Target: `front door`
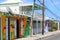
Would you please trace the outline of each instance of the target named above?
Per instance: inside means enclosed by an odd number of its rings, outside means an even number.
[[[9,26],[8,24],[9,27],[8,28],[9,32],[8,30],[8,37],[9,35],[8,39],[10,40],[14,40],[15,36],[14,29],[14,18],[9,18],[8,22]]]

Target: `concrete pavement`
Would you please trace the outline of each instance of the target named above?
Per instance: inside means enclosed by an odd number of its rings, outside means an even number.
[[[60,40],[60,33],[58,33],[58,34],[47,37],[40,39],[36,39],[39,40]]]
[[[59,34],[60,32],[60,30],[57,31],[45,33],[44,35],[39,34],[31,36],[25,38],[15,39],[16,40],[36,40],[44,38],[50,36],[57,34]]]

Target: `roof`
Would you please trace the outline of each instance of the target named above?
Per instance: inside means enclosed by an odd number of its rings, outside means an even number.
[[[33,7],[33,3],[23,3],[23,2],[18,5],[20,6],[24,6],[22,7],[27,6],[28,6],[32,8]],[[34,5],[35,9],[36,10],[41,10],[41,6],[35,3],[35,7]]]
[[[50,18],[45,16],[45,20],[55,20],[51,18]]]
[[[22,0],[9,0],[5,1],[1,3],[0,4],[2,4],[13,3],[22,2]]]
[[[7,3],[3,4],[5,3],[1,4],[0,5],[1,6],[3,6],[15,4],[20,4],[18,5],[22,7],[23,6],[28,6],[32,8],[33,4],[34,3],[25,3],[21,2],[23,3],[17,2],[15,3]],[[34,8],[35,6],[35,10],[41,10],[41,6],[37,4],[35,4]]]

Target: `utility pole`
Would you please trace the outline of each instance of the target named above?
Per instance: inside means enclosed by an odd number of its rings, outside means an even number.
[[[43,2],[42,5],[42,35],[44,35],[44,0],[41,2]]]

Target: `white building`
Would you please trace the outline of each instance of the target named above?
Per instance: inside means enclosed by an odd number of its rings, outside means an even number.
[[[21,14],[31,17],[32,13],[33,13],[32,8],[33,10],[33,3],[25,3],[21,0],[7,0],[7,1],[0,3],[0,11],[1,11],[5,12],[3,11],[8,12],[10,8],[10,10],[11,10],[13,14],[16,14],[23,15]],[[40,6],[36,4],[35,8],[36,6],[36,9],[40,9],[37,7]]]
[[[39,34],[42,33],[42,14],[38,13],[34,13],[33,22],[33,35]]]

